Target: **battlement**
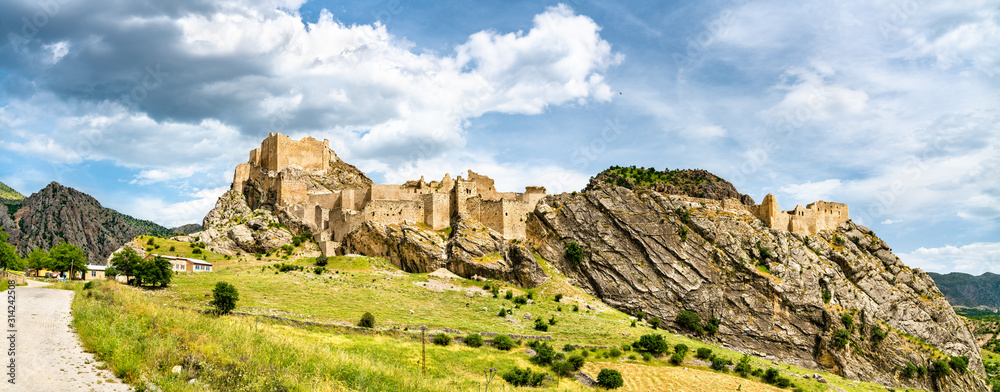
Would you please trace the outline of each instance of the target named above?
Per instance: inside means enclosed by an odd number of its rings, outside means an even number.
[[[251,151],[248,163],[251,166],[277,172],[294,165],[306,170],[327,170],[331,162],[331,158],[339,160],[329,148],[329,141],[325,139],[321,141],[308,136],[296,141],[280,133],[270,133],[268,137],[263,140],[260,147]]]
[[[815,234],[823,230],[835,230],[840,224],[849,220],[849,210],[847,204],[822,201],[818,201],[809,204],[805,207],[798,205],[792,210],[786,211],[781,211],[773,194],[767,194],[761,204],[750,208],[752,213],[765,222],[768,227],[803,234]]]

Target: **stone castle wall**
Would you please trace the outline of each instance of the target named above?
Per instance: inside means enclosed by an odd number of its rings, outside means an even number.
[[[745,205],[736,199],[726,199],[722,200],[706,199],[684,196],[677,196],[687,201],[691,204],[737,212],[745,212],[760,218],[767,227],[806,235],[812,235],[824,230],[834,230],[841,224],[849,220],[849,210],[847,204],[822,201],[811,203],[805,207],[798,205],[791,211],[781,211],[775,197],[771,194],[767,194],[761,204],[750,206]]]
[[[407,222],[413,224],[422,223],[437,231],[448,227],[453,214],[461,213],[500,233],[507,239],[524,238],[527,215],[546,194],[544,187],[527,187],[525,193],[497,192],[494,180],[469,170],[466,178],[453,179],[447,174],[439,181],[425,182],[423,178],[400,185],[386,184],[374,184],[367,188],[330,191],[319,188],[300,172],[283,170],[294,165],[306,171],[328,170],[339,158],[329,148],[329,142],[307,137],[297,141],[279,133],[272,133],[262,142],[260,147],[251,151],[248,162],[238,166],[234,174],[233,188],[243,192],[252,208],[262,205],[269,204],[283,208],[311,228],[325,254],[332,252],[330,241],[339,241],[348,233],[367,221],[388,225]]]

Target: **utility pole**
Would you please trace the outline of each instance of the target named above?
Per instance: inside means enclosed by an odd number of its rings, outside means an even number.
[[[427,326],[421,326],[422,336],[422,361],[421,359],[422,367],[422,373],[424,378],[426,378],[426,348],[425,350],[426,342],[426,337],[425,339],[426,334]]]

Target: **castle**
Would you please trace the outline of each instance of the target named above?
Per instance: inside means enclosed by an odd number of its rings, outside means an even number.
[[[811,203],[806,206],[797,205],[793,210],[781,211],[773,194],[767,194],[761,204],[751,206],[745,205],[736,199],[730,198],[722,200],[697,198],[686,196],[678,196],[693,205],[700,205],[732,211],[748,213],[760,219],[770,228],[806,235],[813,235],[823,230],[835,230],[840,224],[849,220],[849,210],[847,204],[822,201],[822,200]]]
[[[237,167],[234,177],[233,189],[243,193],[252,207],[267,202],[285,210],[307,224],[325,254],[331,254],[335,243],[366,221],[388,225],[403,223],[422,225],[435,231],[449,227],[452,214],[463,214],[498,232],[506,239],[525,239],[527,214],[531,213],[538,201],[546,195],[545,187],[529,186],[524,193],[498,192],[492,179],[469,170],[467,179],[460,176],[453,180],[447,173],[440,181],[425,182],[423,178],[400,185],[380,184],[358,181],[333,190],[319,184],[316,178],[343,174],[345,165],[329,147],[329,140],[319,141],[310,137],[296,141],[279,133],[271,133],[262,143],[260,148],[251,151],[249,161]],[[256,186],[246,186],[250,182]]]

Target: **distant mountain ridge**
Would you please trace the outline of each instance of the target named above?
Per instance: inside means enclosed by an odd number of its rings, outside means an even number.
[[[979,276],[975,276],[964,273],[954,272],[949,274],[928,273],[951,305],[956,306],[974,307],[983,306],[994,308],[1000,307],[1000,275],[987,272]]]
[[[188,224],[176,227],[169,229],[171,233],[178,234],[189,234],[198,232],[203,230],[203,225],[195,223],[193,224]]]
[[[1,182],[0,183],[0,199],[11,200],[22,200],[26,197],[20,193],[12,188]]]
[[[138,219],[104,207],[94,198],[77,190],[52,182],[48,186],[24,199],[12,217],[0,213],[0,225],[6,228],[21,255],[25,255],[35,248],[49,249],[63,242],[77,245],[85,251],[91,264],[103,265],[109,255],[123,244],[137,236],[147,234],[162,236],[172,235],[172,231],[153,222]]]

